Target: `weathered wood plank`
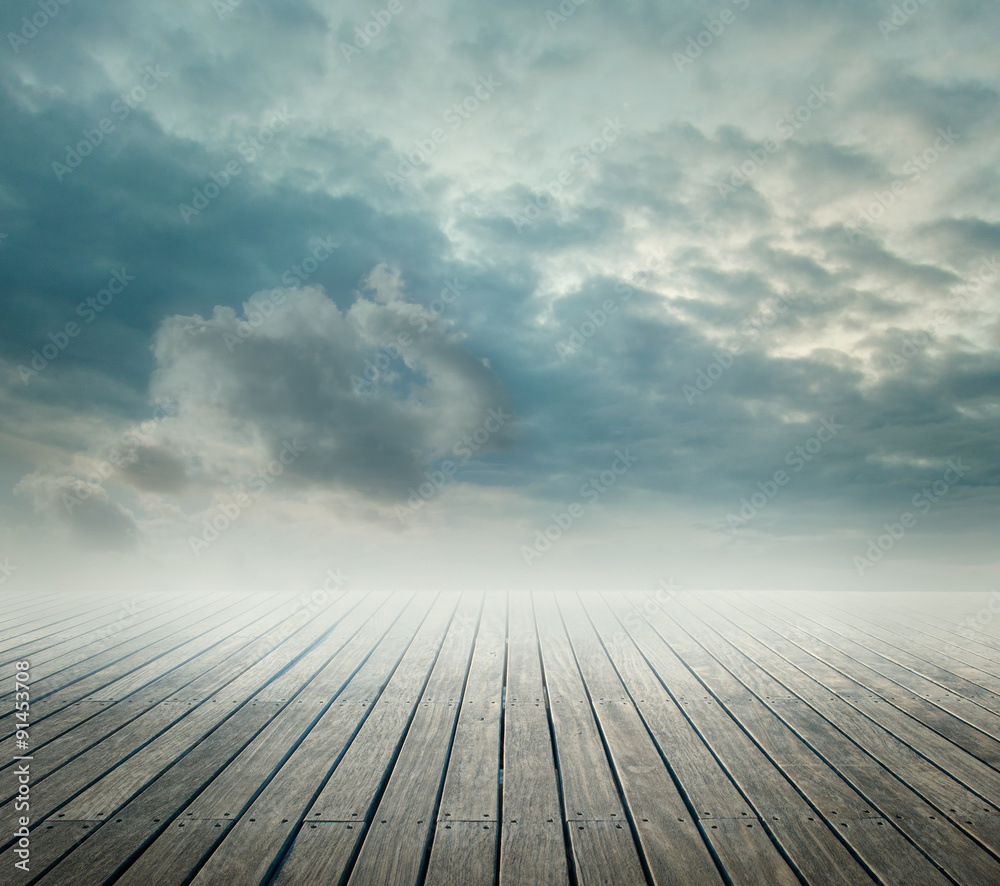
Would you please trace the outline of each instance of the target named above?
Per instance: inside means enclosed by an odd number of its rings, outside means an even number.
[[[499,822],[495,821],[451,821],[439,819],[435,833],[430,863],[423,886],[492,886],[495,882]],[[521,882],[543,882],[532,879]]]
[[[377,594],[350,611],[327,637],[330,648],[314,647],[275,681],[292,690],[286,704],[250,701],[229,717],[204,740],[117,813],[116,817],[146,825],[133,828],[132,839],[151,841],[142,856],[165,854],[171,858],[171,873],[185,883],[217,843],[225,837],[225,830],[205,830],[207,844],[201,853],[175,857],[173,847],[177,840],[177,828],[214,819],[200,819],[181,811],[195,794],[278,714],[303,715],[314,721],[318,713],[310,706],[297,704],[306,687],[322,686],[332,701],[358,668],[358,662],[399,613],[382,605],[382,599]],[[257,781],[246,784],[246,801],[268,776],[271,770],[257,769]],[[214,820],[232,823],[245,803],[226,811]],[[161,819],[151,817],[166,810],[165,824],[154,824]],[[114,871],[91,870],[92,875],[112,876]],[[287,754],[287,745],[280,750]]]
[[[740,672],[741,657],[732,660],[724,654],[719,658],[709,653],[700,641],[711,641],[712,635],[682,606],[683,595],[670,610],[667,620],[655,605],[643,605],[661,642],[668,636],[671,650],[694,672],[709,694],[709,704],[694,705],[688,710],[712,710],[717,704],[736,720],[767,757],[807,800],[815,815],[804,814],[804,821],[818,820],[844,840],[865,865],[884,882],[942,884],[948,881],[935,866],[884,818],[879,818],[888,826],[846,833],[840,822],[861,819],[878,811],[823,759],[806,741],[767,704],[789,696],[782,686],[756,670]],[[759,797],[758,817],[777,834],[787,821],[794,825],[803,820],[803,812],[789,818],[787,810],[795,808],[793,799],[781,790],[780,783],[758,786],[753,783],[769,767],[759,766],[752,752],[740,760],[738,749],[733,773],[751,798]],[[841,862],[820,876],[820,881],[837,876],[850,882],[852,869]],[[710,733],[713,741],[738,740],[739,733],[722,727]],[[772,802],[767,799],[769,791],[779,792]],[[806,871],[809,856],[799,860]],[[752,685],[760,692],[759,696],[748,691]],[[651,640],[651,649],[656,650],[656,640]],[[652,662],[660,670],[659,659]],[[796,699],[789,704],[802,704]]]
[[[573,863],[579,886],[646,886],[647,881],[641,866],[633,838],[627,823],[619,823],[612,820],[580,820],[568,822]],[[685,882],[680,877],[674,882]]]
[[[858,691],[837,693],[875,719],[879,719],[878,706],[887,704],[917,720],[995,769],[1000,768],[1000,741],[993,735],[1000,735],[1000,716],[960,696],[936,686],[918,675],[874,654],[868,649],[826,630],[822,624],[804,616],[797,616],[803,626],[797,627],[787,620],[791,610],[765,608],[743,601],[740,606],[728,597],[724,603],[734,606],[736,611],[755,619],[812,656],[836,669],[858,684]],[[787,646],[787,656],[801,666],[798,652]]]
[[[61,864],[53,875],[57,878],[66,870],[87,869],[90,881],[102,882],[121,871],[135,854],[148,847],[154,858],[162,850],[178,863],[172,852],[171,829],[191,825],[192,819],[174,820],[187,801],[275,714],[269,706],[245,704],[234,713],[215,709],[216,716],[222,719],[221,725],[211,731],[205,741],[197,743],[173,769],[166,769],[132,800],[109,816],[97,815],[129,827],[97,830]],[[363,605],[352,610],[353,624],[350,615],[339,621],[335,630],[329,634],[331,648],[324,653],[320,647],[311,650],[312,656],[335,657],[337,630],[346,637],[369,619],[370,609]],[[308,677],[308,671],[295,676],[294,670],[306,668],[307,654],[282,676],[294,679],[296,688]],[[204,830],[205,855],[213,843],[224,836],[224,829]],[[121,799],[106,793],[88,798],[92,805],[110,801],[113,806],[121,806]],[[192,864],[198,864],[201,856],[187,856]],[[346,663],[348,673],[356,665],[353,660]],[[105,778],[97,785],[103,790],[109,779]],[[107,851],[106,844],[111,841],[115,851]],[[162,839],[167,843],[161,850],[158,845]]]
[[[965,663],[953,657],[930,652],[939,644],[924,641],[916,642],[904,633],[862,618],[849,611],[839,609],[835,612],[824,609],[825,624],[844,636],[868,647],[878,646],[878,654],[920,675],[944,688],[980,702],[994,710],[1000,705],[1000,676]]]
[[[164,622],[186,618],[186,612],[196,606],[218,608],[202,595],[188,594],[177,597],[146,601],[140,607],[137,596],[122,598],[117,605],[97,606],[74,618],[68,618],[59,624],[60,630],[40,636],[43,632],[36,631],[19,637],[19,645],[8,647],[3,656],[11,661],[22,658],[30,658],[37,685],[41,680],[62,672],[66,666],[79,664],[97,653],[115,648]],[[67,681],[63,675],[54,684],[63,686]]]
[[[239,650],[214,649],[221,659],[172,696],[76,758],[52,776],[61,791],[79,792],[61,811],[69,818],[99,818],[116,798],[132,796],[229,716],[252,695],[258,692],[306,654],[314,640],[330,632],[345,613],[332,607],[286,639],[278,626],[248,643],[241,637]],[[80,792],[82,782],[92,777],[95,770],[105,776]],[[197,658],[205,663],[206,654]]]
[[[735,637],[738,647],[693,617],[685,621],[685,628],[707,645],[713,654],[845,778],[858,788],[859,793],[889,822],[916,842],[918,837],[927,835],[926,829],[915,827],[918,819],[929,819],[940,813],[910,789],[892,769],[885,768],[855,742],[856,734],[847,735],[838,728],[838,724],[822,716],[811,704],[824,693],[817,692],[810,696],[809,704],[799,697],[790,697],[783,680],[793,680],[794,672],[776,655],[750,636]],[[974,880],[995,876],[996,864],[969,836],[947,822],[938,820],[934,834],[938,849],[934,856],[935,868],[922,868],[914,857],[906,864],[904,878],[897,874],[894,879],[904,881],[942,882],[936,866],[940,865],[961,880]],[[721,617],[693,597],[684,600],[685,607],[704,616],[706,624],[721,623]],[[877,740],[908,758],[901,744],[886,732]],[[893,864],[899,857],[867,858],[869,867],[877,871],[879,864]],[[911,815],[901,816],[900,809],[908,810]]]
[[[342,757],[308,811],[308,820],[327,821],[363,821],[368,817],[372,804],[389,772],[420,699],[428,682],[431,670],[443,645],[444,638],[457,602],[452,596],[437,601],[369,713],[357,735],[352,737]],[[351,703],[348,695],[344,702]]]
[[[520,594],[510,596],[507,689],[504,710],[503,799],[499,876],[500,886],[514,886],[533,881],[542,886],[569,886],[567,849],[560,805],[554,754],[547,713],[547,700],[543,686],[540,656],[530,597]]]
[[[565,595],[559,603],[600,730],[628,808],[629,818],[637,836],[645,861],[656,884],[719,884],[723,882],[698,823],[678,789],[631,696],[612,664],[575,596]],[[798,884],[797,878],[771,846],[771,855],[762,852],[757,873],[776,886]]]
[[[639,707],[669,759],[729,877],[736,883],[773,882],[797,882],[796,869],[807,877],[820,875],[830,883],[863,883],[867,875],[829,828],[810,826],[809,819],[822,820],[757,745],[737,725],[730,712],[721,706],[639,615],[620,599],[612,608],[630,632],[623,637],[634,641],[644,658],[626,654],[625,642],[616,643],[617,659],[629,684],[642,689]],[[780,818],[788,822],[786,840],[779,839],[774,823]],[[795,868],[791,867],[778,850],[775,842],[784,848]],[[651,684],[642,667],[649,662],[645,670],[655,675]],[[679,703],[675,695],[686,699]]]
[[[838,607],[823,595],[812,607],[812,622],[821,624],[828,634],[850,644],[852,649],[864,649],[865,660],[891,664],[895,673],[910,673],[916,678],[937,687],[937,693],[956,690],[964,696],[974,698],[989,710],[995,710],[1000,699],[1000,681],[996,659],[977,656],[948,639],[943,639],[931,633],[908,627],[895,618],[880,613],[867,606],[860,612]],[[936,681],[909,667],[904,666],[895,661],[898,655],[913,656],[941,669],[942,680]],[[781,605],[788,612],[798,612],[799,607],[793,609],[777,600],[765,598],[759,604]]]
[[[33,699],[32,710],[34,728],[33,745],[40,748],[98,710],[95,704],[110,706],[116,701],[128,699],[134,706],[138,699],[130,696],[139,688],[147,687],[170,672],[185,673],[181,670],[214,645],[233,637],[243,624],[257,620],[268,623],[269,608],[265,603],[252,607],[240,606],[213,611],[189,613],[178,625],[161,627],[149,641],[149,645],[117,660],[109,652],[98,670],[88,666],[83,674],[62,676],[67,682],[56,689]],[[0,719],[0,730],[5,736],[0,743],[0,753],[11,746],[14,725],[11,713]],[[198,629],[191,636],[191,624],[198,624]],[[169,691],[157,697],[165,698]]]
[[[68,637],[78,636],[84,623],[99,622],[110,617],[121,594],[108,594],[92,599],[81,597],[67,599],[62,595],[54,593],[38,595],[38,599],[22,600],[19,607],[9,594],[0,594],[0,600],[5,601],[10,608],[5,613],[0,640],[0,663],[5,664],[23,656],[25,646],[59,641]]]
[[[407,632],[415,626],[404,626],[399,633],[390,632],[390,641],[382,655],[373,656],[359,675],[360,688],[349,685],[338,700],[344,703],[332,706],[299,744],[243,814],[237,824],[196,875],[192,883],[261,882],[280,863],[291,864],[297,849],[295,843],[285,858],[285,847],[304,821],[310,824],[327,820],[319,803],[330,787],[329,771],[336,775],[349,757],[357,761],[359,754],[350,755],[352,748],[363,748],[365,753],[376,750],[363,738],[374,714],[388,697],[402,708],[400,695],[409,695],[413,708],[439,650],[456,601],[442,596],[433,602],[425,619],[417,621],[415,634]],[[366,806],[357,817],[349,814],[342,820],[352,824],[365,820]],[[363,700],[372,697],[371,679],[378,679],[381,688],[374,689],[375,705]],[[392,737],[394,744],[399,742],[398,733]],[[384,770],[376,773],[380,781]]]
[[[454,746],[450,756],[441,805],[441,816],[456,821],[497,821],[499,800],[500,739],[506,640],[506,597],[496,595],[487,595],[455,734]]]
[[[482,598],[478,595],[464,595],[446,638],[375,813],[348,881],[349,886],[366,886],[371,883],[383,883],[387,886],[409,886],[418,882],[432,838],[449,755],[471,660]]]
[[[43,729],[36,746],[59,732],[48,721],[52,716],[64,713],[74,704],[84,699],[100,700],[117,691],[120,698],[128,694],[123,688],[129,679],[139,675],[143,685],[186,659],[194,656],[209,643],[214,636],[225,637],[235,633],[229,623],[246,607],[245,603],[234,602],[233,608],[223,607],[213,610],[209,603],[204,617],[199,617],[199,611],[190,612],[180,618],[177,624],[161,626],[154,637],[147,638],[147,645],[135,649],[131,655],[117,657],[110,651],[94,657],[95,661],[81,663],[81,667],[54,677],[53,688],[35,686],[32,709],[35,724]],[[5,714],[0,720],[0,751],[4,750],[14,729],[13,715]],[[192,624],[199,624],[195,635],[186,634]]]
[[[953,808],[977,813],[983,810],[983,799],[1000,801],[1000,774],[962,749],[892,705],[862,705],[855,703],[849,693],[858,687],[842,673],[792,643],[787,643],[781,634],[760,622],[744,618],[741,628],[768,650],[769,660],[779,666],[784,661],[782,682],[876,758],[906,773],[905,780],[942,811]],[[783,643],[780,657],[769,648],[769,643]]]
[[[868,618],[873,617],[880,623],[893,624],[897,633],[902,632],[909,637],[929,636],[941,643],[940,649],[945,653],[971,664],[988,673],[996,673],[1000,665],[1000,648],[980,642],[967,636],[967,628],[980,622],[991,622],[1000,612],[997,599],[987,595],[979,608],[956,618],[954,612],[949,621],[943,623],[918,609],[897,606],[890,608],[879,602],[881,598],[868,600],[866,606],[854,610]],[[824,605],[835,610],[842,610],[834,600],[825,595],[822,599]]]
[[[139,603],[143,617],[119,631],[98,651],[92,633],[121,607],[120,593],[87,600],[56,594],[11,607],[2,642],[15,654],[35,643],[39,695],[33,694],[32,872],[24,883],[263,885],[519,886],[719,884],[943,886],[1000,883],[1000,692],[1000,619],[986,619],[966,636],[954,631],[956,615],[983,607],[983,594],[915,595],[864,594],[588,594],[344,594],[316,613],[294,613],[288,595],[151,595]],[[0,866],[14,863],[14,839],[0,834]]]
[[[407,622],[412,618],[419,624],[419,615],[426,614],[428,601],[416,599],[407,600],[404,596],[393,598],[376,613],[330,662],[294,696],[295,705],[283,705],[268,698],[274,693],[261,691],[251,702],[251,706],[280,709],[264,730],[245,746],[186,808],[185,815],[192,818],[238,817],[271,775],[279,770],[285,760],[313,727],[325,706],[331,703],[339,719],[359,721],[367,711],[367,707],[347,697],[375,693],[388,679],[413,635],[416,625]],[[278,691],[290,692],[297,675],[289,673],[282,676],[283,686],[277,686]],[[394,611],[401,604],[402,612]]]
[[[358,843],[362,840],[366,829],[365,823],[335,822],[303,823],[301,830],[296,834],[292,849],[273,882],[273,886],[298,886],[310,882],[329,884],[339,883],[341,874],[347,867]],[[220,884],[227,881],[219,879]]]
[[[536,622],[541,648],[544,677],[555,735],[555,743],[567,822],[609,820],[621,822],[626,820],[624,809],[601,738],[595,717],[557,608],[550,593],[535,594]]]
[[[536,621],[542,655],[543,675],[548,694],[565,815],[577,883],[645,884],[646,879],[641,858],[629,824],[610,762],[605,751],[596,718],[554,598],[547,592],[534,596]]]
[[[116,766],[128,754],[147,743],[165,728],[191,711],[193,702],[177,698],[168,685],[138,692],[130,699],[117,705],[83,702],[32,727],[32,748],[46,751],[38,756],[34,778],[45,785],[46,804],[36,808],[37,818],[51,813],[58,805]],[[213,666],[225,661],[232,651],[247,646],[247,640],[234,641],[222,634],[227,629],[231,632],[243,622],[239,619],[216,628],[220,635],[207,651],[186,650],[185,659],[176,666],[177,676],[183,674],[190,685],[195,685]],[[47,741],[49,733],[64,730],[53,740]]]
[[[497,867],[498,845],[500,748],[506,650],[507,595],[487,593],[448,764],[426,880],[428,884],[464,883],[468,886],[493,886]]]
[[[56,864],[76,846],[80,844],[98,828],[102,826],[102,822],[85,821],[49,820],[32,827],[30,833],[30,855],[29,872],[32,878],[41,874]],[[15,852],[16,844],[11,843],[0,855],[0,870],[12,873],[14,863],[21,859]],[[21,883],[29,882],[29,878],[17,873]],[[13,884],[19,881],[12,879]]]
[[[233,824],[232,820],[191,820],[174,822],[151,844],[140,853],[133,864],[115,882],[117,886],[184,886],[187,880],[189,868],[200,865]],[[91,873],[93,869],[84,869]]]

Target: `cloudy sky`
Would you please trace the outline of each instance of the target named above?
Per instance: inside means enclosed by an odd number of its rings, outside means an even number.
[[[112,11],[84,0],[14,0],[0,13],[0,299],[0,579],[6,591],[64,581],[81,588],[117,583],[310,589],[336,575],[352,587],[465,587],[920,588],[988,589],[996,585],[1000,422],[1000,176],[998,128],[1000,7],[984,0],[669,2],[665,0],[339,3],[307,0],[121,0]]]

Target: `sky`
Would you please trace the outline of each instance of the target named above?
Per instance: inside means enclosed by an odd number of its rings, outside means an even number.
[[[13,594],[46,587],[316,588],[680,588],[988,591],[1000,578],[997,548],[1000,421],[1000,175],[998,130],[1000,5],[972,0],[652,2],[327,2],[323,0],[120,0],[112,11],[86,0],[14,0],[0,14],[0,586]]]

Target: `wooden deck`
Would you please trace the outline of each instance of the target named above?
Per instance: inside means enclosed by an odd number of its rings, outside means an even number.
[[[57,886],[239,886],[311,884],[466,886],[566,886],[664,884],[900,884],[1000,884],[1000,618],[984,610],[986,594],[497,594],[347,593],[299,607],[291,595],[52,597],[8,603],[3,628],[0,883]],[[30,873],[15,869],[14,755],[30,760]],[[31,662],[30,747],[17,750],[13,713],[15,661]]]

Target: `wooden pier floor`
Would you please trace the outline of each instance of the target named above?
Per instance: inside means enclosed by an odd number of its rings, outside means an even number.
[[[97,600],[58,595],[8,602],[2,632],[1,883],[55,886],[259,886],[384,886],[566,886],[867,884],[1000,884],[1000,617],[983,594],[717,594],[661,591],[653,593],[482,594],[334,593],[303,599],[288,595],[120,595]],[[30,871],[17,869],[16,760],[30,755]],[[18,749],[13,709],[16,663],[30,662],[30,715],[27,748]]]

